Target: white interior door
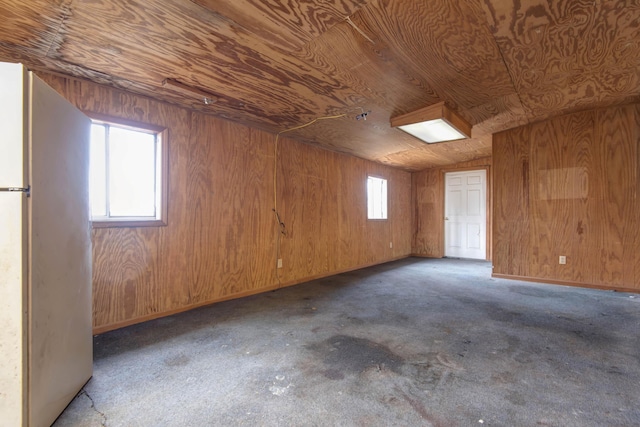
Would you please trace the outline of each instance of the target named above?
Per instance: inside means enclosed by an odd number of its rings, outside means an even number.
[[[486,170],[478,170],[475,171],[445,173],[445,256],[478,259],[486,259]]]
[[[90,120],[83,114],[30,72],[30,173],[31,195],[28,199],[30,245],[29,250],[29,365],[28,398],[29,426],[50,426],[92,375],[92,358],[91,249],[88,194],[88,175]]]

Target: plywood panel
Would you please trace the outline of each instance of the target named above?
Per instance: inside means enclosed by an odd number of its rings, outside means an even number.
[[[412,186],[412,190],[414,194],[415,211],[413,228],[414,232],[413,237],[413,245],[412,250],[414,254],[433,257],[441,257],[444,255],[443,240],[443,228],[441,225],[443,222],[444,202],[443,181],[441,175],[441,171],[437,168],[433,168],[417,173],[413,173]]]
[[[564,177],[566,168],[563,162],[563,145],[549,135],[557,135],[561,138],[564,121],[554,123],[542,122],[531,127],[531,140],[529,156],[529,203],[530,209],[537,213],[530,218],[529,239],[531,246],[529,270],[528,274],[538,277],[547,277],[557,273],[557,257],[562,253],[559,249],[560,243],[568,241],[564,231],[568,229],[565,225],[570,218],[572,204],[570,200],[560,199],[549,192],[565,193],[567,183]],[[548,183],[548,178],[558,178],[561,180]]]
[[[595,143],[594,125],[595,121],[595,114],[568,115],[564,134],[564,138],[570,138],[574,143],[566,146],[566,156],[573,168],[578,171],[579,178],[573,180],[573,213],[568,224],[572,237],[569,241],[571,256],[569,260],[567,272],[564,276],[567,280],[576,280],[580,282],[593,283],[593,269],[589,267],[590,255],[599,250],[601,241],[599,227],[600,222],[596,220],[601,205],[597,194],[600,190],[599,181],[590,179],[590,174],[597,173],[592,148]]]
[[[160,312],[158,301],[163,294],[154,272],[158,267],[158,233],[157,229],[110,228],[108,229],[94,229],[92,234],[93,248],[93,309],[94,327],[112,323],[125,319],[134,318],[144,314]]]
[[[494,271],[508,271],[515,275],[528,275],[528,266],[522,263],[523,258],[528,259],[529,247],[529,216],[528,211],[530,203],[530,182],[529,151],[528,144],[530,132],[530,128],[519,128],[510,133],[505,132],[494,135],[493,146],[493,219],[493,255]],[[505,159],[498,163],[495,159]],[[504,185],[513,182],[518,184]]]
[[[376,35],[377,41],[383,41],[384,54],[405,69],[405,73],[416,76],[415,82],[423,83],[426,89],[432,88],[440,99],[457,100],[466,107],[477,106],[485,103],[492,97],[500,97],[513,93],[513,86],[479,4],[474,2],[454,2],[437,0],[428,2],[394,1],[376,1],[359,12],[357,21],[367,33]],[[425,105],[406,103],[404,111],[396,109],[394,116],[420,108]],[[447,61],[441,61],[445,56]]]
[[[591,1],[499,0],[470,1],[430,0],[343,0],[339,1],[175,0],[117,1],[32,0],[0,2],[0,61],[21,61],[33,69],[74,75],[271,132],[291,127],[324,115],[347,114],[347,119],[287,134],[291,138],[413,171],[490,156],[490,134],[566,113],[640,100],[640,43],[640,7],[636,1],[614,0]],[[445,100],[475,127],[471,139],[457,144],[426,146],[390,127],[388,118]],[[207,106],[197,97],[163,87],[166,77],[214,94],[220,101]],[[366,123],[356,123],[355,116],[365,110],[373,111]]]
[[[576,113],[501,133],[494,137],[495,203],[494,273],[560,281],[595,286],[627,289],[638,288],[637,254],[640,249],[640,237],[638,233],[638,172],[639,168],[638,137],[640,130],[637,105]],[[508,252],[505,247],[528,246],[530,251]],[[567,265],[559,265],[558,258],[561,254],[567,257]],[[529,198],[521,198],[522,188],[529,188]],[[521,163],[523,158],[528,159],[527,164]],[[523,173],[517,173],[522,165]]]
[[[362,0],[318,3],[313,1],[279,2],[268,3],[250,0],[232,1],[227,2],[216,0],[190,0],[216,14],[229,18],[269,43],[284,50],[290,51],[299,48],[305,43],[323,33],[328,29],[340,22],[357,10],[366,1]]]
[[[394,258],[401,257],[408,253],[412,253],[412,244],[411,239],[407,239],[406,236],[411,236],[413,228],[412,216],[404,210],[406,206],[411,206],[411,191],[406,190],[411,189],[412,179],[411,175],[395,170],[390,170],[391,176],[389,187],[390,201],[389,205],[390,229],[390,240],[393,244],[391,255]]]
[[[272,215],[269,208],[272,198],[272,170],[267,166],[272,162],[271,144],[256,144],[254,140],[255,135],[250,128],[201,115],[194,115],[189,145],[188,204],[183,209],[188,209],[189,235],[187,253],[192,255],[188,261],[190,276],[190,294],[192,304],[245,292],[253,288],[265,287],[272,282],[272,269],[263,268],[272,265],[273,245]]]
[[[54,40],[59,41],[58,34],[61,18],[70,14],[70,0],[35,0],[18,4],[8,4],[4,2],[0,7],[1,14],[3,18],[2,35],[2,44],[17,50],[28,49],[38,52],[44,56],[51,47]]]
[[[367,249],[357,247],[356,243],[364,239],[364,231],[367,224],[366,173],[366,163],[354,157],[350,157],[343,167],[338,169],[340,175],[339,189],[341,196],[338,206],[338,237],[340,244],[338,251],[340,256],[335,265],[340,269],[345,268],[348,263],[347,259],[355,257],[358,261],[363,262],[364,258],[362,251]]]
[[[92,233],[94,272],[94,330],[102,331],[221,300],[247,295],[314,278],[410,255],[410,173],[361,159],[281,138],[278,159],[278,205],[288,234],[281,239],[282,269],[276,270],[278,228],[273,215],[274,134],[98,85],[47,75],[42,75],[52,86],[83,110],[159,125],[169,129],[169,166],[168,225],[164,227],[94,229]],[[372,222],[366,220],[366,177],[369,172],[389,179],[390,217],[388,221]]]
[[[566,112],[609,105],[615,97],[617,103],[637,99],[637,90],[640,78],[637,70],[640,62],[638,18],[640,14],[640,8],[637,2],[614,0],[590,2],[531,0],[511,2],[490,0],[483,3],[488,20],[524,108],[533,117],[540,119]]]
[[[328,234],[335,224],[330,224],[329,210],[333,207],[329,197],[327,162],[329,157],[328,152],[314,147],[306,146],[284,139],[280,145],[280,157],[279,202],[281,218],[286,227],[286,233],[281,240],[281,257],[283,261],[281,272],[281,281],[285,283],[293,281],[297,277],[310,277],[325,274],[329,271]],[[318,236],[314,239],[309,239],[305,236]],[[332,199],[337,198],[334,192]]]
[[[282,200],[280,211],[288,233],[281,239],[281,255],[284,263],[281,272],[281,282],[286,284],[298,277],[319,276],[331,271],[341,271],[356,266],[369,265],[408,255],[410,251],[410,217],[404,209],[410,206],[410,174],[384,166],[353,157],[341,155],[284,139],[281,146],[279,183]],[[368,174],[388,179],[389,201],[388,220],[367,220],[366,182]]]
[[[599,259],[600,273],[595,279],[600,283],[619,286],[623,284],[625,271],[624,258],[625,241],[628,237],[626,233],[633,233],[632,227],[635,214],[636,176],[637,146],[633,137],[637,130],[633,126],[633,108],[618,108],[598,112],[596,123],[596,133],[599,143],[597,157],[601,163],[601,174],[598,178],[605,184],[602,201],[603,240]]]

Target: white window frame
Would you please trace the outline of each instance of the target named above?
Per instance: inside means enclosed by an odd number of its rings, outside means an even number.
[[[92,217],[92,227],[97,228],[124,227],[136,227],[167,226],[168,170],[168,129],[160,126],[124,119],[84,111],[91,119],[93,124],[101,124],[152,134],[156,136],[156,164],[155,168],[156,174],[156,192],[155,190],[156,203],[155,216],[145,216],[113,217],[109,216]]]
[[[388,180],[385,178],[368,175],[367,178],[367,218],[370,220],[388,220]]]

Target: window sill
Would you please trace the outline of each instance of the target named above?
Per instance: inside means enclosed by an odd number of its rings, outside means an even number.
[[[115,220],[112,220],[105,221],[92,221],[92,228],[126,228],[149,227],[158,227],[167,226],[166,221],[162,220],[133,220],[129,219]]]

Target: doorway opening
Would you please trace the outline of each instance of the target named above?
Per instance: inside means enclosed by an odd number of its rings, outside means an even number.
[[[472,170],[474,171],[452,172],[445,174],[445,217],[444,226],[445,248],[445,257],[450,257],[476,259],[487,259],[486,242],[487,215],[486,200],[486,170]]]

